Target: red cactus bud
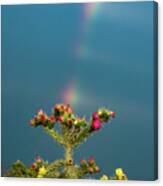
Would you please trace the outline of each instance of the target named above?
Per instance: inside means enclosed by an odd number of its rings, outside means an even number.
[[[61,109],[64,110],[65,110],[65,106],[63,105],[61,105]]]
[[[56,107],[54,107],[54,111],[58,111],[58,108]]]
[[[73,111],[69,104],[68,103],[66,110],[68,113],[72,114],[73,112]]]
[[[55,122],[55,117],[53,115],[49,117],[50,122],[53,123]]]
[[[89,162],[91,165],[96,163],[95,162],[95,161],[92,155],[91,157],[90,155]]]
[[[56,106],[55,104],[54,110],[59,111],[61,107],[58,103]]]
[[[99,173],[101,171],[99,167],[96,166],[95,169],[96,172]]]
[[[93,120],[95,120],[99,118],[97,113],[95,111],[92,115]]]
[[[47,118],[46,115],[42,114],[44,115],[41,115],[41,121],[44,122],[45,122]]]
[[[63,117],[61,116],[59,116],[57,120],[60,122],[63,122]]]
[[[90,174],[94,173],[94,171],[92,167],[89,167],[89,172]]]
[[[36,167],[36,163],[32,163],[32,166],[31,164],[32,169],[35,169]]]
[[[36,122],[38,121],[38,117],[36,115],[34,118],[35,123]]]
[[[80,162],[82,165],[87,164],[87,163],[85,159],[81,159]]]
[[[116,114],[115,112],[111,111],[110,114],[111,117],[114,118],[115,118]]]
[[[69,125],[70,123],[70,125],[73,124],[73,120],[69,118],[67,121]]]

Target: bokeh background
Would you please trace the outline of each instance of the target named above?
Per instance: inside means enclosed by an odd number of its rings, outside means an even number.
[[[34,129],[28,125],[29,121],[38,110],[42,107],[49,115],[54,104],[62,102],[68,102],[75,108],[76,112],[82,115],[88,116],[102,106],[105,106],[117,112],[117,118],[109,124],[106,124],[105,128],[94,135],[85,143],[75,150],[75,161],[79,161],[82,158],[87,158],[91,155],[94,156],[103,173],[112,175],[115,168],[122,167],[130,179],[143,180],[149,180],[154,179],[154,95],[153,91],[154,87],[154,71],[153,36],[154,32],[153,27],[153,2],[142,2],[126,3],[63,4],[31,5],[16,5],[2,6],[2,175],[9,169],[10,165],[18,159],[22,160],[25,164],[30,165],[36,155],[39,155],[50,162],[63,156],[63,148],[53,141],[50,137],[45,134],[41,128]]]

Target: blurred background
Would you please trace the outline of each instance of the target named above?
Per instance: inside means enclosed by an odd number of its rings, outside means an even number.
[[[45,5],[18,5],[2,6],[2,175],[9,169],[12,163],[19,159],[28,165],[33,161],[35,156],[39,154],[42,158],[46,159],[50,162],[63,156],[64,149],[46,135],[41,128],[34,129],[29,126],[28,122],[40,108],[43,108],[49,115],[54,104],[63,102],[67,102],[71,104],[79,115],[88,117],[100,107],[106,106],[117,113],[117,117],[110,123],[105,125],[105,128],[94,135],[85,143],[75,150],[75,161],[77,162],[82,158],[87,158],[91,155],[93,155],[97,163],[101,168],[103,173],[112,175],[116,167],[122,167],[130,179],[143,180],[150,180],[154,178],[154,98],[153,90],[154,88],[153,73],[154,60],[153,49],[153,2],[145,2],[129,3],[124,3],[63,4]]]

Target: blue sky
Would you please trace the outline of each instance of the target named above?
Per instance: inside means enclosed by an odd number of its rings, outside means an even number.
[[[77,161],[84,156],[86,159],[90,154],[94,156],[99,165],[106,174],[112,173],[116,167],[122,167],[125,171],[130,179],[150,180],[154,178],[154,96],[153,92],[154,86],[154,72],[153,68],[154,64],[153,44],[153,2],[145,2],[129,3],[101,3],[98,10],[91,19],[86,21],[84,17],[84,4],[30,5],[18,5],[2,6],[2,172],[5,172],[13,162],[19,159],[23,160],[26,164],[30,164],[33,160],[35,155],[39,154],[45,159],[52,161],[62,156],[63,151],[62,147],[58,146],[55,142],[40,129],[34,129],[28,126],[28,122],[39,108],[44,108],[49,114],[54,104],[63,101],[61,94],[65,88],[71,81],[75,82],[78,100],[74,106],[76,111],[81,114],[88,116],[99,107],[105,106],[117,112],[117,118],[109,124],[97,134],[92,137],[78,149],[75,150],[75,160]],[[82,46],[86,52],[80,55],[76,54],[76,45]]]

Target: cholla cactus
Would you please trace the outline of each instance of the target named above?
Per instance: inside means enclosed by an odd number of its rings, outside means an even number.
[[[73,149],[77,147],[85,141],[90,136],[103,127],[105,123],[108,123],[111,119],[115,117],[115,112],[109,110],[105,108],[100,109],[92,114],[89,121],[76,115],[70,105],[62,104],[56,104],[52,110],[52,113],[49,117],[43,110],[39,110],[38,112],[30,122],[31,127],[43,127],[46,133],[48,134],[61,145],[65,148],[65,158],[63,159],[57,160],[49,164],[47,161],[44,161],[39,157],[36,158],[34,163],[27,169],[22,162],[18,161],[14,164],[12,168],[6,175],[7,176],[30,177],[34,177],[41,178],[45,177],[58,178],[84,178],[84,176],[91,175],[94,173],[98,173],[102,170],[97,166],[95,161],[93,157],[90,157],[88,161],[82,159],[79,165],[75,164],[73,160]],[[120,168],[116,170],[116,176],[112,177],[112,179],[118,179],[120,180],[128,178],[126,176]],[[59,133],[54,126],[59,125],[61,129]],[[103,179],[110,178],[106,175],[100,178]]]

